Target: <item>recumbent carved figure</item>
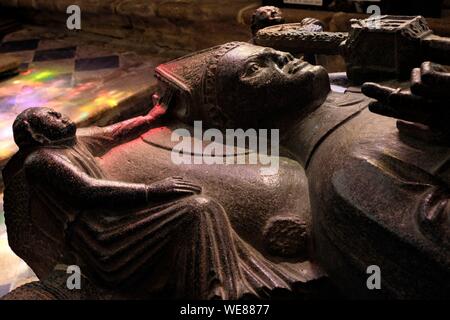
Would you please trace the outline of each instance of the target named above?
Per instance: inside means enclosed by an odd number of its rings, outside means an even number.
[[[160,117],[151,115],[103,129],[91,128],[77,134],[70,122],[45,109],[29,111],[18,118],[18,126],[31,134],[28,141],[38,145],[22,147],[18,129],[16,138],[21,149],[5,170],[5,209],[12,247],[33,267],[31,250],[22,250],[28,245],[23,234],[36,228],[50,237],[59,234],[59,238],[46,241],[41,237],[41,248],[57,243],[54,257],[46,257],[45,275],[54,263],[67,263],[67,254],[75,256],[86,269],[90,279],[115,285],[116,281],[138,275],[141,282],[151,281],[184,297],[209,298],[238,298],[247,295],[267,296],[276,288],[293,289],[295,283],[303,283],[318,277],[321,271],[299,257],[301,252],[317,261],[341,288],[358,295],[373,295],[365,290],[365,268],[376,260],[384,272],[384,290],[375,294],[397,297],[442,296],[449,292],[442,279],[449,279],[448,232],[448,137],[441,116],[449,116],[445,107],[447,82],[438,87],[430,85],[438,78],[447,81],[448,76],[429,64],[414,70],[412,92],[403,93],[373,84],[365,84],[362,92],[380,101],[370,105],[371,110],[389,116],[427,124],[427,128],[415,124],[399,125],[401,135],[397,129],[396,120],[369,112],[369,98],[357,93],[338,94],[331,92],[327,73],[321,66],[312,66],[285,53],[245,43],[231,43],[193,54],[157,67],[156,74],[161,83],[161,102],[152,112],[166,114],[151,128],[147,121]],[[161,161],[159,157],[174,145],[169,139],[172,130],[201,119],[207,128],[276,128],[280,130],[283,163],[278,174],[268,178],[255,174],[251,166],[204,171],[205,167],[187,166],[174,168],[197,183],[177,178],[151,184],[129,183],[137,181],[155,181],[159,171],[169,166],[169,154]],[[16,179],[23,179],[39,201],[30,208],[18,207],[20,190]],[[303,250],[290,250],[304,241],[311,216],[314,246]],[[264,247],[268,238],[281,239],[280,251],[272,256]],[[24,215],[52,213],[51,219],[35,218],[33,222],[24,220]],[[411,135],[409,131],[426,133],[427,141]],[[283,256],[283,248],[296,253],[293,260]],[[262,202],[261,192],[276,204]],[[170,273],[168,265],[179,267],[176,275]],[[105,180],[106,176],[129,182],[123,183]],[[411,278],[422,280],[405,289]],[[186,196],[201,191],[209,196]],[[311,215],[304,205],[309,205],[308,193],[311,198]],[[38,119],[27,128],[23,121]],[[35,225],[44,221],[54,221],[53,225]],[[404,108],[405,104],[414,104],[414,111]],[[155,288],[144,287],[144,292],[153,292]],[[442,107],[430,110],[428,104]],[[171,250],[160,250],[171,243]],[[310,184],[307,188],[303,168]],[[254,189],[247,181],[257,182]],[[274,235],[267,231],[273,224]],[[59,129],[52,132],[52,122]],[[145,131],[139,139],[131,140]]]

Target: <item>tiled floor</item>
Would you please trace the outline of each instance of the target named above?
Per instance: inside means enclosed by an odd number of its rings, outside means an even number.
[[[80,125],[90,124],[96,122],[108,122],[131,113],[136,102],[128,103],[134,95],[145,93],[150,97],[155,84],[153,68],[165,59],[160,57],[137,55],[131,52],[119,51],[103,43],[57,33],[36,27],[28,27],[20,31],[7,35],[0,45],[0,60],[2,53],[22,58],[21,71],[19,75],[0,82],[0,166],[17,150],[12,138],[11,125],[17,114],[29,107],[48,106],[66,114]]]

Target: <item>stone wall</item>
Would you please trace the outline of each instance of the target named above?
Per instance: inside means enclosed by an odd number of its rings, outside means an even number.
[[[444,0],[443,2],[443,6],[442,17],[448,19],[450,19],[450,0]]]
[[[240,16],[248,8],[254,9],[259,6],[260,1],[246,0],[228,0],[224,1],[210,0],[183,0],[179,1],[157,0],[0,0],[0,5],[11,9],[15,14],[19,13],[22,19],[35,23],[64,29],[67,16],[66,9],[69,5],[76,4],[80,6],[82,14],[82,31],[93,34],[112,38],[108,41],[134,46],[139,49],[156,53],[160,51],[180,51],[180,53],[193,51],[229,41],[236,40],[248,41],[251,37],[249,27],[244,25]]]
[[[65,28],[67,16],[66,9],[69,5],[75,4],[79,5],[82,11],[82,27],[81,34],[105,37],[106,41],[118,46],[132,47],[137,51],[175,56],[234,40],[247,41],[251,38],[249,27],[252,12],[260,5],[261,1],[252,0],[73,0],[0,0],[1,8],[9,8],[13,14],[19,14],[23,20],[42,25],[50,26],[54,28]],[[362,18],[366,15],[292,9],[284,9],[287,22],[297,22],[305,17],[314,17],[323,21],[329,31],[346,31],[349,27],[349,19],[354,18]],[[428,19],[430,25],[438,34],[450,36],[450,0],[444,0],[444,19]]]

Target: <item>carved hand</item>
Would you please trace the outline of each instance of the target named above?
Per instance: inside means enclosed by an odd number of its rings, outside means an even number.
[[[161,99],[158,94],[155,93],[152,98],[153,98],[153,106],[149,112],[147,113],[146,117],[150,119],[156,119],[160,117],[166,113],[167,109],[167,105],[163,103],[160,102],[160,98]]]
[[[188,181],[181,177],[175,176],[177,177],[171,177],[154,183],[148,186],[148,191],[149,195],[184,195],[197,194],[201,193],[202,189],[201,187],[189,181]]]
[[[450,132],[450,70],[446,67],[429,62],[424,62],[421,67],[413,70],[411,77],[411,85],[409,89],[394,89],[373,83],[367,83],[362,86],[362,91],[366,96],[379,100],[369,105],[370,111],[385,116],[396,118],[405,121],[399,121],[397,125],[401,132],[412,136],[426,140],[436,140],[449,142]]]
[[[152,96],[153,107],[148,113],[146,117],[150,119],[150,120],[159,118],[167,112],[168,106],[173,95],[173,90],[169,88],[164,88],[163,91],[162,95],[158,93],[154,93]]]

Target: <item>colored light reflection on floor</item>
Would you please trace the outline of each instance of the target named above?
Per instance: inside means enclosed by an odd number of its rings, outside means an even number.
[[[105,90],[101,90],[96,98],[85,104],[81,105],[78,109],[79,113],[71,119],[76,119],[79,121],[83,121],[87,119],[94,111],[98,112],[100,110],[107,108],[113,108],[118,106],[119,102],[129,97],[131,94],[128,92],[112,90],[109,91]]]
[[[9,158],[17,149],[13,140],[12,125],[15,118],[19,113],[28,108],[46,106],[65,114],[78,123],[86,120],[104,110],[114,108],[119,105],[120,101],[129,97],[132,93],[128,91],[118,90],[110,90],[106,89],[102,79],[94,80],[74,85],[71,75],[57,69],[41,69],[31,68],[14,77],[0,83],[0,161]]]

